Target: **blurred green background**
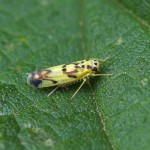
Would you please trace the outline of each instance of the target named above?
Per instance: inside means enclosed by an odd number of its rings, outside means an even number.
[[[79,0],[12,0],[0,0],[0,150],[63,150],[148,150],[150,146],[150,90],[150,1],[146,0]],[[49,97],[46,95],[54,88],[36,89],[28,86],[26,82],[27,73],[42,69],[48,67],[84,59],[93,58],[105,58],[109,56],[111,58],[102,64],[100,73],[113,73],[112,77],[99,77],[90,79],[90,86],[86,83],[73,100],[69,99],[81,83],[74,85],[66,89],[57,90],[54,94]]]

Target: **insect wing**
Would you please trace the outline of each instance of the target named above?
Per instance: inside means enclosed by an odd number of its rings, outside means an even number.
[[[62,65],[49,68],[48,68],[45,70],[49,72],[46,78],[42,79],[42,83],[41,87],[46,87],[60,85],[71,83],[77,81],[75,80],[79,80],[83,75],[83,69],[79,68],[75,68],[74,64],[69,64],[71,65]]]

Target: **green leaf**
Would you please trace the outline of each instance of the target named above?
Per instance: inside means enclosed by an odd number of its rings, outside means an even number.
[[[73,0],[69,1],[65,0],[16,0],[12,1],[8,0],[0,0],[0,100],[0,150],[50,150],[48,149],[57,150],[100,150],[148,150],[150,146],[150,104],[149,100],[150,96],[150,74],[150,24],[149,20],[150,16],[150,3],[147,1],[105,0]],[[36,89],[28,86],[26,82],[27,77],[26,73],[57,65],[90,58],[105,58],[109,56],[110,58],[102,64],[100,73],[112,73],[112,77],[96,77],[90,79],[90,84],[85,84],[75,97],[71,101],[70,98],[79,86],[80,82],[67,88],[58,90],[48,98],[47,94],[54,88]]]

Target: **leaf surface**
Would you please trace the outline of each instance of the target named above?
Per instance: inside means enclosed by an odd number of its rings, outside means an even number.
[[[63,0],[31,0],[18,1],[0,0],[1,3],[0,8],[0,62],[0,149],[3,150],[48,150],[51,148],[53,150],[93,150],[140,150],[142,149],[147,150],[150,146],[150,114],[150,104],[149,100],[150,78],[150,25],[149,23],[150,13],[148,13],[150,3],[145,1],[139,6],[135,0],[131,2],[123,0],[114,1],[108,0],[86,0],[82,1],[78,0],[73,0],[69,1]],[[100,73],[112,73],[112,77],[96,77],[90,79],[90,84],[85,84],[72,101],[70,98],[77,88],[79,87],[80,83],[70,86],[66,89],[57,90],[54,94],[47,98],[47,94],[54,88],[36,89],[28,86],[26,82],[26,73],[61,64],[73,62],[79,60],[91,58],[105,58],[109,56],[108,60],[102,63]],[[139,11],[143,8],[143,4],[145,6],[142,13]]]

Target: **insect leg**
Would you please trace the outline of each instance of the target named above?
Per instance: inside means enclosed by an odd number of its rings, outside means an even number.
[[[108,60],[109,59],[111,58],[109,56],[104,59],[99,59],[99,61],[104,62]]]
[[[59,86],[58,86],[52,90],[47,96],[49,97],[50,95],[56,91]]]
[[[72,96],[71,99],[76,95],[83,85],[86,81],[86,78],[83,78],[83,81],[79,87],[76,91]]]
[[[113,74],[93,74],[90,76],[111,76]]]

